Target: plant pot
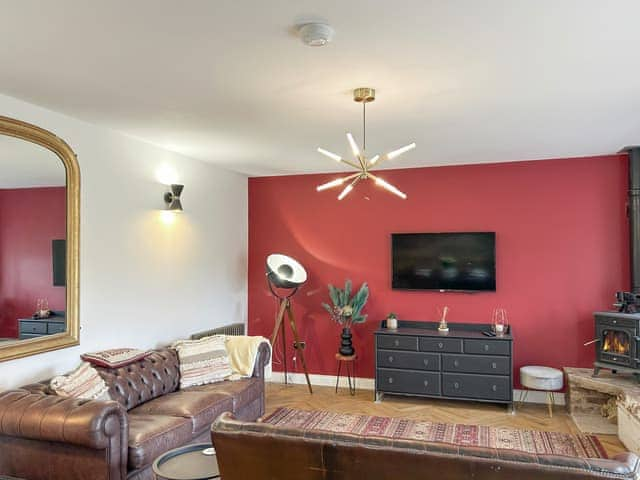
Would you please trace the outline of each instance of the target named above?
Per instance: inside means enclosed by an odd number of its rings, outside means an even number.
[[[349,356],[354,355],[355,351],[352,344],[352,335],[351,331],[349,327],[345,327],[342,331],[341,338],[341,345],[339,351],[340,355]]]

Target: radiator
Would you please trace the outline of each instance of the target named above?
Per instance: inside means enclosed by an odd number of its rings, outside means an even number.
[[[190,338],[194,340],[209,336],[216,335],[230,335],[239,336],[245,334],[245,327],[244,323],[236,323],[209,330],[203,331],[193,334]]]

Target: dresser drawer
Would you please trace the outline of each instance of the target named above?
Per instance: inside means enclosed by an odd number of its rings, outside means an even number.
[[[499,400],[510,401],[512,397],[510,377],[465,374],[443,374],[442,383],[443,396],[458,397],[463,397],[490,400]]]
[[[500,357],[476,355],[462,355],[446,354],[442,356],[443,371],[449,372],[472,373],[479,373],[499,375],[510,375],[510,357]]]
[[[19,334],[47,334],[46,326],[46,322],[28,321],[20,321],[19,324]]]
[[[394,335],[377,335],[377,346],[381,349],[404,350],[418,351],[418,338],[414,336]]]
[[[405,369],[418,370],[428,370],[439,371],[440,367],[440,355],[431,353],[405,352],[389,350],[378,350],[377,355],[377,366],[381,367]]]
[[[468,339],[464,341],[464,352],[472,354],[502,355],[510,355],[510,342],[505,340],[490,340]]]
[[[436,373],[394,370],[386,369],[377,369],[377,390],[385,392],[433,395],[440,395],[440,374]]]
[[[444,338],[438,338],[422,337],[420,340],[419,346],[420,351],[431,352],[437,352],[460,353],[462,352],[462,339]]]
[[[63,323],[55,322],[51,322],[53,323],[48,323],[47,332],[49,334],[51,334],[62,333],[66,331],[66,325]]]
[[[22,333],[18,335],[20,340],[25,340],[33,338],[38,338],[42,337],[42,334],[26,334]],[[0,478],[2,478],[1,476]]]

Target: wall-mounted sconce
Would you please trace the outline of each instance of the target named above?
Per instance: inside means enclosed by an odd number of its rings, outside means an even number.
[[[164,194],[164,200],[167,205],[167,210],[172,211],[182,211],[183,209],[180,198],[184,185],[176,184],[170,184],[170,190]]]

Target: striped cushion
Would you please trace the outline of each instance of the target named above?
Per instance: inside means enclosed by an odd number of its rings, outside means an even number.
[[[207,337],[197,340],[182,340],[174,343],[171,347],[175,348],[178,354],[180,365],[180,389],[186,388],[190,386],[199,385],[222,381],[231,375],[232,371],[228,355],[225,346],[225,336],[215,336]]]
[[[108,368],[119,368],[128,365],[144,358],[149,355],[152,351],[130,348],[115,348],[117,349],[106,350],[98,352],[81,354],[81,359],[90,363],[93,365]]]
[[[97,371],[87,362],[82,362],[78,368],[66,375],[57,376],[52,379],[50,385],[51,390],[61,397],[71,397],[84,399],[109,400],[108,388],[105,382],[99,375]]]

